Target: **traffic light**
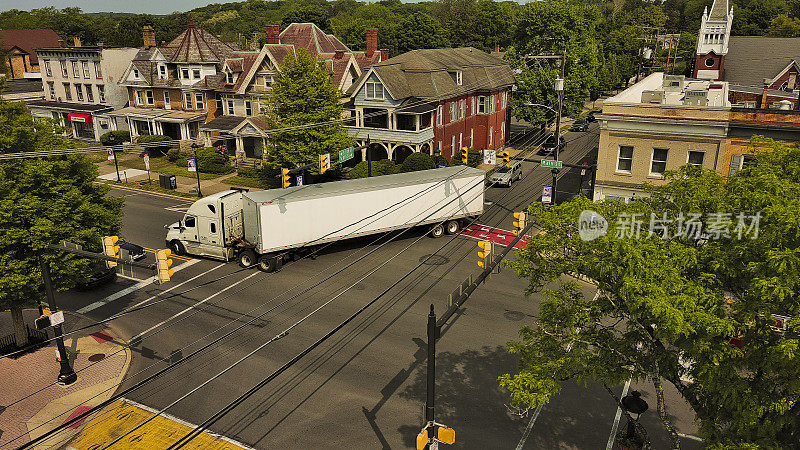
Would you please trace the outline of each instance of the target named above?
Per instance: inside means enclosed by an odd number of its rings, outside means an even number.
[[[503,158],[504,163],[508,164],[510,161],[510,153],[507,151],[503,151],[501,154],[502,160]]]
[[[479,261],[477,262],[478,266],[485,269],[490,262],[492,250],[492,242],[488,241],[479,241],[478,246],[482,251],[478,252]]]
[[[282,168],[282,186],[283,188],[287,188],[291,186],[290,174],[290,170],[286,168]]]
[[[428,430],[429,429],[425,428],[417,435],[416,440],[416,449],[419,450],[424,450],[426,446],[427,446],[429,442]]]
[[[513,215],[515,220],[513,223],[515,230],[511,231],[516,235],[519,235],[526,226],[526,212],[515,212]]]
[[[173,275],[174,271],[170,268],[173,263],[173,260],[169,258],[171,255],[171,250],[167,249],[163,249],[156,252],[157,265],[158,277],[160,282],[163,283],[170,281],[171,276]]]
[[[451,445],[455,443],[455,429],[443,426],[439,426],[437,430],[437,439],[441,442]]]
[[[328,169],[329,171],[331,164],[330,155],[329,153],[327,154],[323,154],[319,155],[319,166],[320,164],[319,170],[320,174],[324,174]]]
[[[462,150],[462,161],[464,165],[467,165],[468,163],[468,149],[467,147],[463,147]]]
[[[46,311],[43,315],[35,319],[34,323],[37,330],[42,330],[51,326],[50,311]]]
[[[120,246],[116,245],[117,241],[119,240],[118,236],[104,236],[103,239],[103,250],[105,256],[119,258]],[[117,266],[117,263],[112,261],[106,261],[107,267],[112,268]]]

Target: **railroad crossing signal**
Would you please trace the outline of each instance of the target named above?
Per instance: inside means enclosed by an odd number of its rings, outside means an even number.
[[[479,261],[477,263],[479,267],[485,269],[490,261],[491,256],[493,248],[492,242],[488,241],[479,241],[477,244],[482,251],[478,252]]]
[[[468,163],[468,149],[467,147],[463,147],[462,150],[462,161],[464,165],[467,165]]]
[[[118,236],[104,236],[103,239],[103,248],[105,256],[119,258],[120,246],[116,244],[119,239]],[[112,268],[117,266],[117,263],[112,261],[106,261],[107,267]]]
[[[157,266],[158,276],[160,283],[164,283],[169,281],[175,270],[169,268],[173,265],[173,260],[170,258],[171,254],[171,250],[167,249],[163,249],[156,252]]]
[[[290,171],[290,170],[286,168],[281,168],[282,174],[282,186],[283,188],[287,188],[291,186]]]
[[[324,174],[326,171],[330,169],[331,165],[331,161],[330,154],[328,153],[326,154],[320,154],[319,157],[319,162],[320,166],[319,169],[320,174]]]
[[[501,151],[501,156],[504,162],[504,163],[508,164],[510,161],[510,153],[507,151],[503,151],[502,153]]]
[[[512,223],[516,230],[511,231],[516,235],[519,235],[526,226],[526,212],[515,212],[513,215],[516,220]]]

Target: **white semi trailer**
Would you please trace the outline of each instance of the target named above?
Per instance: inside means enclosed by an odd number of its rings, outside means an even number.
[[[174,253],[212,257],[227,261],[236,258],[244,268],[257,264],[262,271],[272,271],[279,267],[286,257],[292,257],[315,246],[335,241],[406,228],[412,226],[428,226],[433,237],[456,233],[462,225],[462,220],[482,214],[484,206],[484,171],[463,166],[455,166],[400,174],[252,192],[229,190],[205,197],[192,204],[182,220],[167,226],[166,243]]]

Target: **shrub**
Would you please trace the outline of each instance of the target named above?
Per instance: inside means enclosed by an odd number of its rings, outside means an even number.
[[[112,139],[115,146],[124,142],[130,142],[130,131],[109,131],[100,136],[100,140],[101,144],[106,145],[112,145]]]
[[[431,156],[424,153],[415,152],[408,156],[403,162],[400,168],[402,172],[411,172],[436,168],[436,164]]]
[[[181,154],[179,149],[177,148],[171,148],[167,153],[167,157],[170,162],[176,162],[181,158]]]
[[[480,151],[470,148],[468,151],[468,166],[472,167],[476,167],[483,162],[482,155]],[[460,153],[459,156],[460,159]]]
[[[437,155],[433,157],[434,164],[438,167],[439,165],[448,166],[452,165],[447,161],[447,159],[441,155]]]
[[[164,135],[145,135],[143,136],[139,136],[138,143],[143,144],[150,144],[159,142],[172,141],[172,138]],[[165,155],[173,146],[173,144],[166,144],[162,146],[156,146],[148,145],[146,148],[148,153],[152,155],[157,156]]]
[[[372,175],[375,176],[395,174],[400,172],[400,167],[396,165],[393,161],[386,159],[372,162]],[[359,178],[364,178],[368,176],[368,161],[362,161],[355,166],[348,174],[348,178],[352,179]]]
[[[221,174],[230,173],[234,170],[228,163],[227,158],[219,153],[217,148],[213,147],[205,147],[197,150],[198,167],[201,172]]]

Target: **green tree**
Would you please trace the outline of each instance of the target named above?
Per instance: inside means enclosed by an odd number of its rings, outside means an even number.
[[[342,117],[341,93],[332,83],[330,75],[323,62],[301,47],[296,56],[291,53],[285,58],[275,82],[271,95],[267,97],[268,107],[266,118],[270,128],[281,130],[285,128],[316,124],[323,124],[272,133],[267,143],[269,158],[268,163],[274,167],[292,167],[304,161],[316,162],[320,154],[336,152],[353,144],[354,140],[346,132],[338,119]]]
[[[386,159],[376,161],[372,161],[371,172],[372,170],[372,176],[388,175],[400,173],[401,167],[395,164],[392,160]],[[352,179],[361,178],[365,178],[369,175],[368,161],[361,161],[347,174],[347,178]]]
[[[392,36],[393,48],[389,47],[393,54],[398,54],[417,49],[438,48],[449,47],[450,43],[445,29],[437,20],[426,13],[421,12],[417,12],[401,19],[394,30],[394,35]]]
[[[792,18],[785,14],[781,14],[772,19],[770,26],[766,33],[768,36],[785,37],[795,37],[800,36],[800,19]]]
[[[401,172],[408,172],[432,169],[436,168],[436,164],[431,156],[425,153],[415,152],[410,155],[401,163]]]
[[[90,261],[47,249],[48,245],[66,240],[99,250],[100,236],[119,233],[123,199],[105,196],[109,188],[94,183],[98,173],[95,165],[82,156],[48,158],[8,160],[0,163],[0,309],[11,308],[18,346],[27,343],[22,316],[22,308],[46,300],[39,262],[40,257],[49,264],[55,289],[62,290],[72,287],[75,279],[89,267]],[[56,130],[51,120],[35,119],[25,111],[25,104],[0,100],[0,154],[53,149],[69,147],[69,141],[55,134]]]
[[[567,379],[582,382],[594,379],[607,387],[631,379],[654,384],[658,413],[677,447],[677,435],[664,408],[662,382],[671,383],[694,410],[707,445],[736,447],[750,443],[768,448],[790,448],[800,441],[800,340],[800,242],[798,222],[800,215],[800,149],[771,141],[754,141],[757,161],[730,178],[691,166],[667,174],[667,185],[647,188],[651,196],[629,204],[607,201],[596,204],[581,196],[554,208],[535,204],[528,209],[546,233],[533,236],[511,266],[530,281],[526,294],[542,290],[543,285],[556,280],[557,288],[545,291],[537,327],[523,327],[519,341],[508,343],[508,350],[521,356],[517,372],[499,378],[517,406],[532,406],[550,399]],[[731,220],[727,235],[699,240],[681,236],[678,215],[700,214],[710,234],[715,232],[707,226],[717,212]],[[583,210],[593,210],[609,220],[608,234],[587,242],[579,237],[578,217]],[[595,299],[584,298],[576,286],[562,277],[579,273],[597,282],[599,293]],[[664,239],[660,228],[650,237],[647,221],[667,215],[669,239]],[[645,224],[638,237],[627,234],[630,214],[641,214]],[[793,317],[786,332],[772,331],[772,313]],[[744,214],[744,233],[738,236],[739,214]],[[760,214],[759,228],[751,228],[755,214]],[[731,338],[737,338],[740,346],[732,345]]]

